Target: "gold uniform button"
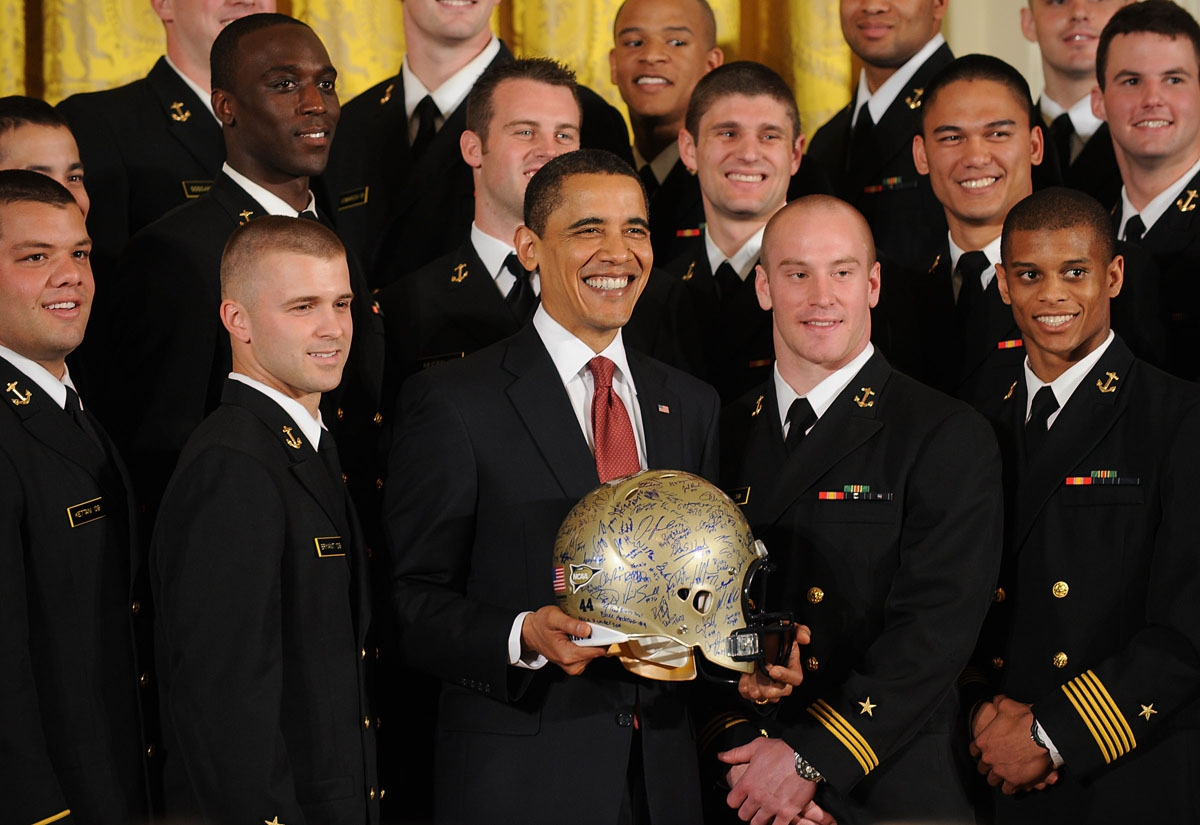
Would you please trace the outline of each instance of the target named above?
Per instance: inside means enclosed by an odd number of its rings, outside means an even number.
[[[371,720],[369,716],[363,719],[364,728],[369,729],[371,725]]]
[[[344,473],[342,473],[341,476],[343,483],[347,483],[347,475]]]
[[[131,613],[134,615],[139,615],[141,607],[140,602],[135,600],[131,605]]]
[[[365,660],[366,656],[366,649],[362,648],[360,652],[360,655],[361,659]]]
[[[1054,655],[1052,662],[1054,667],[1060,669],[1065,668],[1068,662],[1068,657],[1066,653],[1060,651]]]
[[[149,682],[149,674],[144,672],[140,675],[139,680],[139,686],[145,687]]]
[[[381,716],[377,716],[375,719],[375,724],[377,729],[382,727],[382,720]]]
[[[153,745],[150,745],[146,750],[146,758],[153,758],[155,754],[155,749]]]
[[[377,478],[376,482],[375,482],[377,489],[381,489],[384,485],[383,479],[381,478]]]
[[[816,656],[811,656],[807,658],[805,663],[808,670],[813,671],[817,671],[820,665],[819,661]]]
[[[824,598],[824,591],[819,587],[814,586],[807,591],[807,600],[812,604],[818,604],[822,602]]]
[[[1002,657],[997,656],[992,659],[992,664],[993,668],[998,670],[1003,669],[1005,663]]]
[[[1053,584],[1052,589],[1052,593],[1055,598],[1061,599],[1066,597],[1069,592],[1069,585],[1064,581],[1058,581]]]
[[[377,425],[381,425],[383,420],[382,414],[378,412],[373,416],[373,423]]]
[[[1005,601],[1006,597],[1006,592],[1003,587],[999,587],[995,589],[993,596],[993,601],[996,603],[1001,603]]]
[[[379,792],[379,798],[381,801],[385,798],[386,794],[386,790],[384,789],[380,789]]]
[[[336,411],[336,418],[339,420],[343,420],[344,416],[344,410],[339,407]]]
[[[368,793],[368,798],[375,801],[377,794],[376,790],[371,786]]]

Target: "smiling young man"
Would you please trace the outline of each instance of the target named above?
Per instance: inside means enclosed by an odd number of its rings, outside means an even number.
[[[214,109],[222,122],[228,157],[210,192],[140,231],[129,243],[109,300],[102,304],[101,331],[111,354],[100,382],[106,390],[100,412],[126,450],[136,479],[149,503],[156,501],[184,442],[201,420],[218,405],[231,356],[218,316],[220,255],[225,243],[239,225],[266,215],[303,216],[328,222],[309,188],[310,179],[324,169],[339,114],[335,70],[320,39],[308,26],[283,14],[246,16],[228,25],[217,38],[211,54]],[[383,361],[382,322],[372,311],[365,279],[352,259],[351,276],[361,300],[354,303],[358,337],[344,386],[324,396],[330,425],[339,437],[352,491],[366,512],[379,474],[372,468]],[[128,404],[122,388],[135,375],[144,389],[137,406]]]
[[[85,217],[89,214],[90,199],[84,185],[84,169],[76,142],[64,116],[40,99],[18,96],[0,97],[0,169],[25,169],[42,173],[57,181],[71,192]]]
[[[695,236],[704,218],[698,185],[681,160],[677,138],[684,126],[690,99],[698,80],[725,60],[721,49],[717,46],[715,17],[707,0],[627,0],[620,7],[614,20],[614,46],[609,55],[611,77],[627,106],[634,136],[635,166],[649,191],[653,246],[657,260],[663,265],[679,254],[687,238]]]
[[[763,64],[741,61],[716,68],[696,83],[678,146],[684,166],[699,182],[704,210],[704,229],[684,245],[682,254],[666,267],[683,281],[693,298],[703,336],[703,377],[716,387],[724,400],[732,401],[767,377],[773,356],[769,315],[758,305],[753,275],[767,222],[785,204],[789,181],[799,167],[804,140],[794,95],[780,76]]]
[[[802,650],[803,680],[767,720],[754,711],[728,720],[723,745],[749,743],[720,755],[731,768],[729,803],[744,821],[791,822],[815,795],[819,806],[842,822],[973,822],[970,801],[956,764],[961,745],[953,733],[960,712],[956,681],[975,644],[999,563],[1002,510],[999,455],[985,420],[967,407],[893,370],[871,343],[871,310],[880,295],[880,268],[866,219],[845,202],[826,196],[808,196],[785,206],[768,223],[756,283],[761,306],[770,311],[777,359],[771,378],[721,414],[722,486],[741,504],[753,530],[772,551],[771,608],[791,610],[811,631],[812,643]]]
[[[1066,185],[1089,193],[1105,204],[1115,203],[1119,196],[1121,181],[1108,128],[1092,111],[1091,91],[1096,81],[1096,51],[1101,32],[1113,13],[1133,0],[1028,0],[1028,6],[1020,8],[1020,26],[1025,39],[1038,45],[1045,87],[1037,106],[1047,133],[1044,163],[1034,171],[1035,189],[1047,185],[1041,181],[1059,179]]]
[[[650,272],[651,251],[644,191],[632,168],[610,153],[582,149],[549,160],[530,180],[515,246],[522,266],[539,271],[542,304],[518,334],[466,357],[415,375],[405,385],[390,459],[385,514],[392,568],[392,593],[405,660],[442,680],[433,790],[437,821],[559,823],[567,809],[572,820],[586,824],[700,822],[695,746],[682,694],[675,686],[632,679],[614,660],[593,661],[604,649],[576,647],[567,636],[588,636],[588,625],[569,618],[555,606],[550,557],[559,525],[573,505],[602,482],[647,468],[667,467],[711,476],[715,472],[717,396],[710,386],[627,348],[622,334]],[[580,802],[578,776],[589,787],[606,789]]]
[[[1185,9],[1165,0],[1150,0],[1128,6],[1115,13],[1102,35],[1097,52],[1097,87],[1091,101],[1096,115],[1108,122],[1123,183],[1118,210],[1118,236],[1137,245],[1153,258],[1158,270],[1161,299],[1160,317],[1167,330],[1167,371],[1193,381],[1200,376],[1193,354],[1200,345],[1200,294],[1195,273],[1200,265],[1200,93],[1200,25]]]
[[[950,0],[840,0],[840,18],[843,35],[852,52],[863,64],[852,101],[814,134],[809,148],[806,181],[797,180],[797,194],[809,194],[815,186],[848,201],[867,217],[879,248],[904,266],[917,267],[938,243],[946,225],[926,178],[916,174],[910,149],[912,135],[919,130],[923,103],[931,77],[954,58],[939,30]]]
[[[151,580],[156,602],[156,654],[160,661],[167,815],[180,820],[294,822],[365,825],[379,820],[371,707],[367,704],[363,654],[370,612],[366,545],[342,480],[336,446],[320,415],[321,395],[338,387],[351,349],[353,295],[344,248],[333,232],[311,221],[271,216],[247,223],[232,234],[222,258],[220,319],[231,341],[232,369],[225,380],[221,404],[190,437],[164,495],[151,552]]]
[[[1026,343],[1027,360],[993,422],[1001,442],[1009,501],[1005,557],[996,598],[978,648],[980,667],[996,696],[974,710],[972,751],[997,793],[997,823],[1172,821],[1187,818],[1200,804],[1190,757],[1197,745],[1200,618],[1193,536],[1200,527],[1193,469],[1200,460],[1200,388],[1167,375],[1136,358],[1110,327],[1110,303],[1122,288],[1124,273],[1106,210],[1084,193],[1056,188],[1039,192],[1015,206],[1006,220],[998,280]]]
[[[149,669],[148,611],[142,613],[144,562],[128,481],[114,446],[82,406],[64,360],[83,340],[94,290],[84,218],[70,192],[46,175],[24,170],[0,170],[0,387],[4,392],[0,422],[0,650],[6,663],[0,678],[0,699],[5,707],[5,722],[0,728],[0,792],[7,817],[14,822],[146,822],[154,764],[143,727],[154,682]]]

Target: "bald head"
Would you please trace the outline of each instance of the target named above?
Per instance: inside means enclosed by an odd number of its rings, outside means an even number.
[[[266,216],[238,226],[227,242],[221,259],[220,278],[222,300],[232,300],[247,303],[253,301],[256,283],[263,263],[272,253],[290,253],[324,260],[345,259],[345,249],[336,234],[316,221],[280,216]]]
[[[842,228],[847,239],[853,239],[853,254],[868,267],[876,263],[876,249],[869,225],[860,212],[846,202],[828,195],[810,195],[791,202],[773,216],[766,226],[760,258],[769,271],[771,262],[789,255],[814,235],[822,233],[825,227],[835,223]]]

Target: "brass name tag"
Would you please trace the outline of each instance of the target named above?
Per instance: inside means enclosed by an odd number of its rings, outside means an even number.
[[[320,537],[314,538],[317,554],[319,558],[341,557],[345,555],[341,536],[333,536],[331,537]]]
[[[747,487],[732,489],[726,492],[735,504],[742,506],[746,505],[749,500],[751,487]]]
[[[102,505],[102,496],[66,508],[70,526],[74,528],[104,518],[107,514]]]
[[[460,351],[434,355],[421,356],[419,359],[421,369],[426,369],[450,361],[464,358],[466,353]]]
[[[362,187],[364,188],[348,191],[341,194],[338,199],[338,210],[340,211],[356,207],[362,206],[368,203],[369,195],[369,187]]]
[[[185,180],[181,182],[186,198],[191,199],[197,198],[209,192],[212,187],[212,180]]]

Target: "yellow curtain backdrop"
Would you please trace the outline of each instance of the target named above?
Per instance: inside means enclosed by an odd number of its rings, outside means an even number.
[[[75,92],[113,87],[144,75],[163,50],[161,25],[145,0],[0,0],[7,20],[26,20],[26,32],[38,35],[39,43],[20,36],[21,26],[7,27],[1,48],[3,92],[40,94],[53,103]],[[719,41],[729,59],[756,59],[778,70],[795,90],[806,132],[810,134],[849,99],[851,84],[851,60],[838,26],[837,0],[711,0],[718,22]],[[622,109],[619,95],[609,79],[608,52],[612,45],[611,24],[621,0],[503,0],[494,17],[494,28],[518,55],[551,55],[574,67],[581,81]],[[326,43],[340,74],[339,86],[344,101],[397,71],[404,50],[400,0],[283,0],[278,7],[310,24]]]

